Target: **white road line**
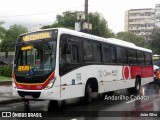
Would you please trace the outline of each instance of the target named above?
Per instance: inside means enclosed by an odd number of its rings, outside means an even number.
[[[130,103],[136,101],[136,99],[132,100],[125,103]]]

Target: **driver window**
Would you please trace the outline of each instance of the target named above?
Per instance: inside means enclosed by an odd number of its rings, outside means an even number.
[[[79,62],[78,53],[78,46],[73,44],[71,44],[71,49],[70,47],[71,51],[70,53],[66,53],[66,43],[65,42],[61,42],[60,49],[60,65],[68,64],[77,63]]]

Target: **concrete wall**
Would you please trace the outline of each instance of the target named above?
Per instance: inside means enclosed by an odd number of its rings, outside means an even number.
[[[5,57],[5,52],[0,52],[0,61],[3,61],[9,65],[11,65],[12,61],[13,63],[14,56],[14,52],[9,52],[8,54],[8,58]]]

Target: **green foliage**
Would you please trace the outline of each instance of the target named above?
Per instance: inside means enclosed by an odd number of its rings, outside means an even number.
[[[88,13],[90,14],[86,17],[88,18],[90,23],[92,24],[92,30],[91,34],[103,37],[110,37],[114,36],[114,35],[111,30],[108,29],[107,22],[100,14],[96,12],[97,13]],[[76,18],[76,12],[72,13],[74,12],[66,11],[68,12],[63,12],[63,14],[61,15],[57,15],[56,20],[54,23],[54,24],[41,27],[43,28],[41,29],[52,28],[62,27],[70,29],[74,29],[75,23],[77,21]]]
[[[1,41],[4,37],[6,30],[4,27],[1,26],[5,23],[4,22],[0,22],[0,39]]]
[[[141,37],[134,34],[130,32],[118,32],[115,37],[118,39],[119,39],[129,42],[133,43],[138,46],[143,47],[145,47],[146,41]]]
[[[7,65],[4,65],[0,67],[0,75],[2,76],[11,77],[12,73],[12,69]]]
[[[5,23],[0,21],[0,42],[1,43],[5,36],[6,30],[2,25]],[[0,48],[1,48],[1,44],[0,44]]]
[[[107,22],[100,14],[96,12],[97,13],[89,13],[89,21],[92,25],[92,30],[91,34],[103,37],[110,38],[108,37],[113,37],[113,35],[112,31],[108,29]]]
[[[150,41],[149,41],[147,46],[149,46],[147,47],[152,49],[154,54],[160,54],[160,29],[155,29],[150,37]]]
[[[55,24],[44,26],[43,25],[42,29],[51,28],[55,28],[62,27],[70,29],[74,29],[74,27],[76,19],[76,14],[69,11],[65,12],[64,11],[62,15],[57,15],[56,20],[54,23]]]
[[[4,48],[4,46],[8,43],[12,43],[10,42],[15,43],[16,43],[17,39],[17,38],[19,35],[28,31],[27,28],[20,25],[15,24],[11,26],[10,27],[7,31],[6,29],[6,32],[4,38],[1,43],[1,47],[2,45],[1,50],[1,51],[5,51]],[[11,46],[13,47],[9,50],[14,51],[14,46]]]

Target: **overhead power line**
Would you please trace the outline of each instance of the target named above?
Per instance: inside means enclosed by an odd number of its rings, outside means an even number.
[[[52,12],[44,12],[38,13],[26,14],[18,15],[4,16],[0,16],[0,18],[6,18],[19,17],[31,16],[43,14],[50,14],[55,13],[56,15],[57,12],[50,11]],[[76,6],[75,8],[77,9],[78,8],[82,8],[84,6],[82,5],[80,6]],[[65,11],[69,11],[71,10],[67,10]],[[75,7],[71,8],[73,9]],[[63,12],[63,11],[62,10],[62,12]]]
[[[17,17],[30,16],[38,15],[43,14],[47,14],[56,13],[54,12],[45,12],[43,13],[37,13],[31,14],[19,15],[6,16],[0,16],[0,18],[6,18]]]

